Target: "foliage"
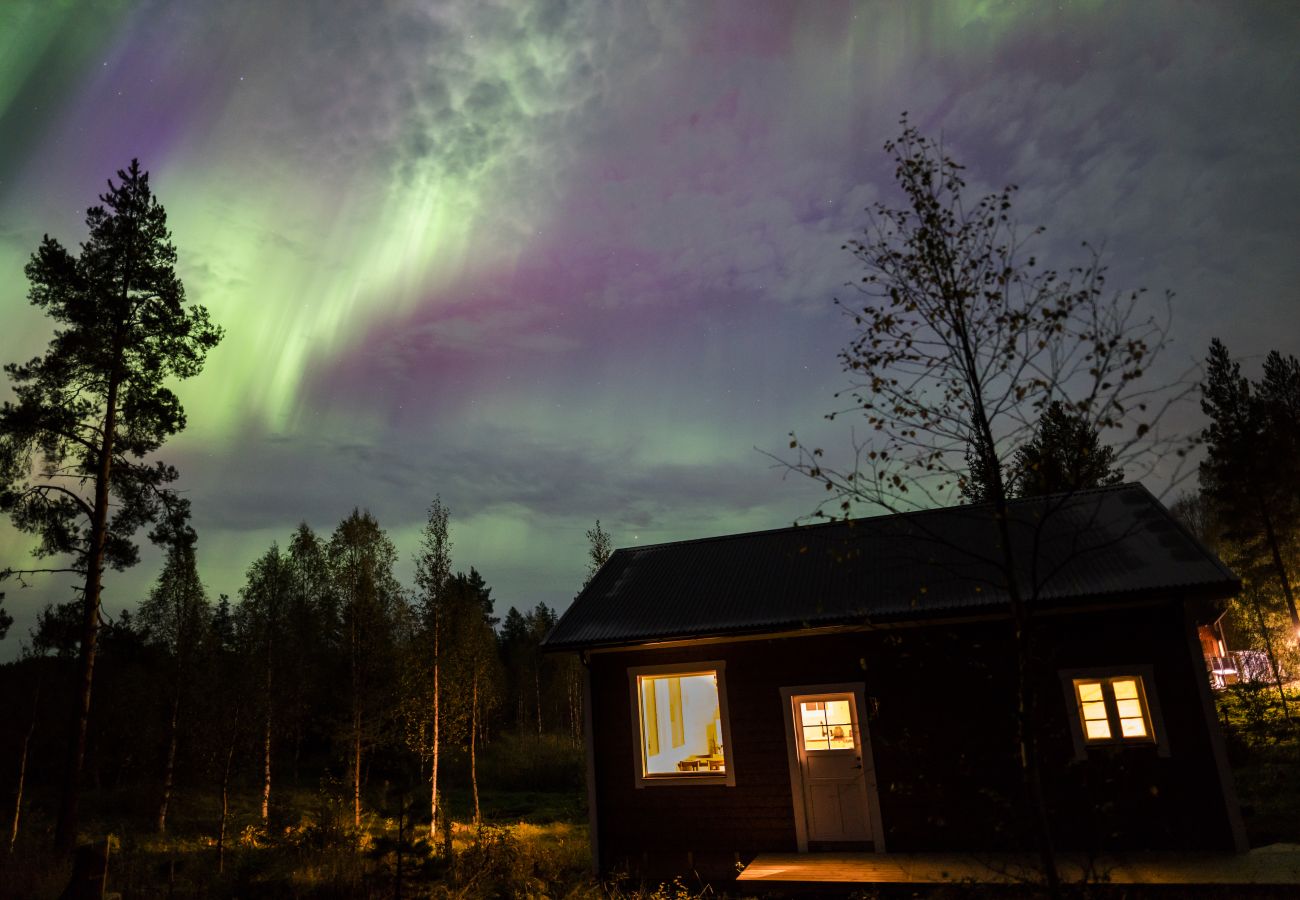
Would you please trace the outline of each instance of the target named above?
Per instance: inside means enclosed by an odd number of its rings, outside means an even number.
[[[584,585],[591,580],[608,559],[612,552],[612,539],[608,532],[604,531],[598,518],[593,528],[585,532],[589,542],[587,575]]]
[[[0,570],[0,579],[40,572],[67,572],[84,578],[80,637],[81,681],[74,708],[78,727],[69,749],[57,843],[67,850],[75,836],[78,792],[89,720],[104,568],[123,569],[138,561],[134,533],[148,523],[161,523],[152,536],[160,540],[188,518],[188,503],[171,488],[178,471],[153,456],[168,438],[185,428],[185,413],[169,382],[196,376],[222,335],[202,306],[186,304],[163,207],[152,194],[147,174],[134,159],[85,217],[90,234],[76,257],[47,234],[26,268],[30,301],[56,322],[57,328],[44,356],[5,366],[16,400],[0,405],[0,508],[20,531],[38,535],[37,558],[66,557],[64,566]]]
[[[1123,470],[1116,465],[1114,448],[1103,445],[1096,429],[1080,416],[1070,413],[1060,401],[1053,401],[1043,413],[1030,440],[1016,449],[1012,463],[1012,495],[1019,497],[1041,496],[1123,483]]]
[[[1272,686],[1257,683],[1233,685],[1216,693],[1216,701],[1247,829],[1252,847],[1275,843],[1300,843],[1300,818],[1295,814],[1300,805],[1300,785],[1293,775],[1300,764],[1300,730],[1286,715],[1279,695]],[[1300,708],[1300,692],[1293,683],[1287,690],[1289,708]]]
[[[168,486],[178,475],[173,467],[146,459],[185,426],[185,412],[167,380],[189,378],[201,371],[207,352],[219,342],[222,330],[210,323],[205,307],[186,303],[183,286],[175,273],[176,252],[167,229],[165,211],[152,194],[147,174],[134,159],[85,217],[90,234],[77,257],[47,235],[26,268],[30,301],[60,326],[43,357],[5,366],[17,400],[0,406],[0,507],[20,530],[39,535],[38,557],[71,556],[71,571],[87,575],[92,561],[120,570],[136,562],[139,555],[130,535],[182,502]],[[116,511],[104,525],[107,493],[116,499]]]
[[[395,664],[399,624],[404,618],[405,599],[393,572],[397,555],[394,545],[370,513],[356,510],[337,527],[327,548],[332,579],[339,596],[341,632],[346,655],[346,710],[338,734],[350,757],[349,770],[354,792],[354,823],[361,826],[362,758],[375,745],[385,742],[396,722],[397,674]]]
[[[827,418],[850,412],[863,416],[871,438],[854,442],[852,464],[838,468],[791,433],[790,446],[798,455],[785,465],[821,483],[846,517],[861,503],[893,512],[947,505],[959,494],[985,500],[997,539],[992,554],[969,553],[991,565],[1008,600],[1016,651],[1017,752],[1043,873],[1054,897],[1061,892],[1052,850],[1051,817],[1038,763],[1032,608],[1054,566],[1038,566],[1042,528],[1032,529],[1027,546],[1014,540],[1006,502],[1018,493],[1054,487],[1046,479],[1090,475],[1075,463],[1089,450],[1107,478],[1118,463],[1153,465],[1161,449],[1184,450],[1156,433],[1160,418],[1182,394],[1154,391],[1138,383],[1166,343],[1167,324],[1144,313],[1143,290],[1108,295],[1105,269],[1094,252],[1090,260],[1063,273],[1039,267],[1011,216],[1015,186],[970,201],[961,166],[935,141],[925,137],[903,117],[901,136],[885,144],[903,200],[895,207],[880,201],[869,210],[865,236],[845,244],[866,271],[855,285],[863,299],[847,311],[856,333],[838,357],[849,376],[851,405]],[[1042,523],[1067,501],[1041,503],[1036,515]],[[1101,453],[1096,436],[1105,432],[1114,446]],[[1084,437],[1088,446],[1060,447]],[[972,471],[982,484],[970,486]]]
[[[1290,462],[1300,450],[1300,360],[1273,352],[1266,357],[1262,379],[1255,383],[1244,376],[1221,340],[1211,342],[1201,406],[1210,421],[1203,433],[1207,453],[1200,467],[1201,486],[1221,532],[1226,558],[1249,580],[1270,584],[1288,613],[1293,629],[1300,630],[1300,615],[1295,598],[1294,560],[1300,541],[1300,470]]]
[[[1145,313],[1144,291],[1107,295],[1105,268],[1096,257],[1063,273],[1039,267],[1027,244],[1041,229],[1022,237],[1011,217],[1015,186],[969,201],[961,167],[939,144],[922,136],[904,117],[901,137],[886,143],[905,202],[895,208],[879,202],[870,210],[865,238],[845,244],[867,271],[855,286],[865,299],[847,311],[856,336],[838,357],[853,380],[846,392],[853,403],[828,418],[853,412],[863,416],[871,439],[855,442],[852,465],[837,467],[824,460],[824,450],[806,447],[792,434],[791,447],[799,454],[791,466],[821,482],[845,514],[860,502],[894,510],[948,504],[969,478],[968,452],[997,489],[997,500],[1012,494],[1001,481],[1016,449],[1030,443],[1040,420],[1055,403],[1078,429],[1109,436],[1114,450],[1110,462],[1141,471],[1167,450],[1181,456],[1183,446],[1156,434],[1162,415],[1182,394],[1176,391],[1160,393],[1138,383],[1164,346],[1167,324]]]
[[[1040,417],[1027,441],[1015,449],[1012,459],[1001,473],[1008,495],[1021,498],[1073,493],[1080,490],[1123,483],[1123,469],[1116,464],[1114,449],[1101,443],[1098,431],[1079,415],[1069,412],[1060,401],[1052,401]],[[995,489],[992,469],[997,457],[983,446],[980,438],[976,437],[975,443],[966,450],[967,477],[961,484],[961,495],[967,502],[991,502]]]
[[[188,539],[170,543],[162,571],[154,587],[138,609],[137,618],[146,639],[162,646],[168,654],[179,661],[193,656],[209,627],[210,611],[206,592],[199,578],[193,541]]]

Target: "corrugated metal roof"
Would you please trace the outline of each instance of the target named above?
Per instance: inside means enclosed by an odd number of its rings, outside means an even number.
[[[991,506],[964,506],[617,550],[558,622],[544,644],[550,649],[568,649],[710,635],[919,618],[995,608],[1007,604],[1008,594],[1000,569],[1001,545]],[[1079,492],[1071,496],[1015,501],[1010,506],[1012,541],[1024,593],[1046,604],[1182,588],[1216,596],[1230,596],[1239,586],[1234,574],[1185,531],[1143,486],[1134,484]]]

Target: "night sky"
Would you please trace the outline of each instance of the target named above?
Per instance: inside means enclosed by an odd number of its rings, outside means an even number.
[[[585,531],[599,516],[618,546],[785,525],[813,510],[825,493],[810,481],[782,475],[759,450],[782,452],[790,429],[831,447],[848,445],[848,424],[822,422],[844,380],[835,358],[851,331],[831,303],[857,269],[839,244],[862,226],[864,206],[893,195],[882,145],[903,111],[968,165],[974,187],[1020,184],[1019,219],[1048,228],[1043,256],[1062,268],[1078,260],[1081,240],[1105,243],[1114,284],[1176,291],[1170,373],[1201,357],[1215,334],[1238,356],[1300,351],[1300,6],[1289,2],[610,3],[599,0],[521,4],[371,0],[168,2],[0,0],[0,362],[42,353],[51,325],[27,305],[22,267],[45,231],[73,248],[86,236],[82,216],[113,171],[139,156],[168,211],[189,298],[204,304],[228,334],[200,377],[181,385],[190,428],[164,448],[194,506],[201,572],[212,593],[236,593],[250,561],[302,519],[326,535],[355,506],[369,507],[399,546],[404,581],[428,501],[438,492],[451,507],[455,566],[479,568],[504,607],[568,604],[585,575]],[[18,621],[0,655],[11,657],[43,603],[71,598],[70,584],[47,579],[5,601]],[[106,577],[107,610],[135,605],[158,572],[156,553],[130,572]],[[21,564],[30,542],[1,525],[0,564]]]

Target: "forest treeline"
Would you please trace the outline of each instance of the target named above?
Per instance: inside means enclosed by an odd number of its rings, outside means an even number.
[[[149,814],[161,834],[178,795],[188,790],[221,796],[221,819],[213,823],[218,852],[227,844],[231,802],[236,793],[257,795],[263,824],[273,820],[289,786],[330,789],[357,828],[395,786],[414,799],[410,817],[427,822],[429,843],[436,843],[442,790],[467,790],[479,819],[479,768],[483,749],[502,735],[543,745],[580,744],[582,723],[581,664],[571,655],[546,655],[539,646],[557,617],[545,603],[499,613],[491,588],[476,568],[453,570],[447,506],[435,498],[422,533],[413,585],[403,586],[393,572],[400,558],[389,536],[370,513],[356,509],[328,535],[303,524],[252,562],[237,596],[211,596],[201,580],[198,536],[186,527],[170,539],[163,568],[146,598],[103,623],[84,772],[95,793],[131,789],[135,815]],[[12,726],[4,757],[19,775],[9,841],[17,839],[28,806],[22,794],[53,798],[59,782],[60,749],[70,738],[64,697],[74,694],[81,604],[74,602],[45,608],[20,659],[0,682]],[[597,522],[591,537],[589,576],[609,554],[609,538]],[[578,789],[575,766],[569,784],[536,786]]]

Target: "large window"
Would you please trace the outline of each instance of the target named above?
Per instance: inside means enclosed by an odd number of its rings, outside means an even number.
[[[1064,685],[1074,708],[1073,730],[1077,749],[1081,754],[1088,747],[1099,745],[1153,744],[1161,745],[1162,755],[1168,751],[1161,740],[1158,710],[1151,695],[1151,666],[1135,666],[1123,669],[1083,670],[1062,673]]]
[[[710,664],[685,667],[648,667],[630,672],[635,700],[639,750],[638,784],[662,781],[675,783],[696,782],[719,782],[734,783],[730,773],[728,740],[721,664]]]

